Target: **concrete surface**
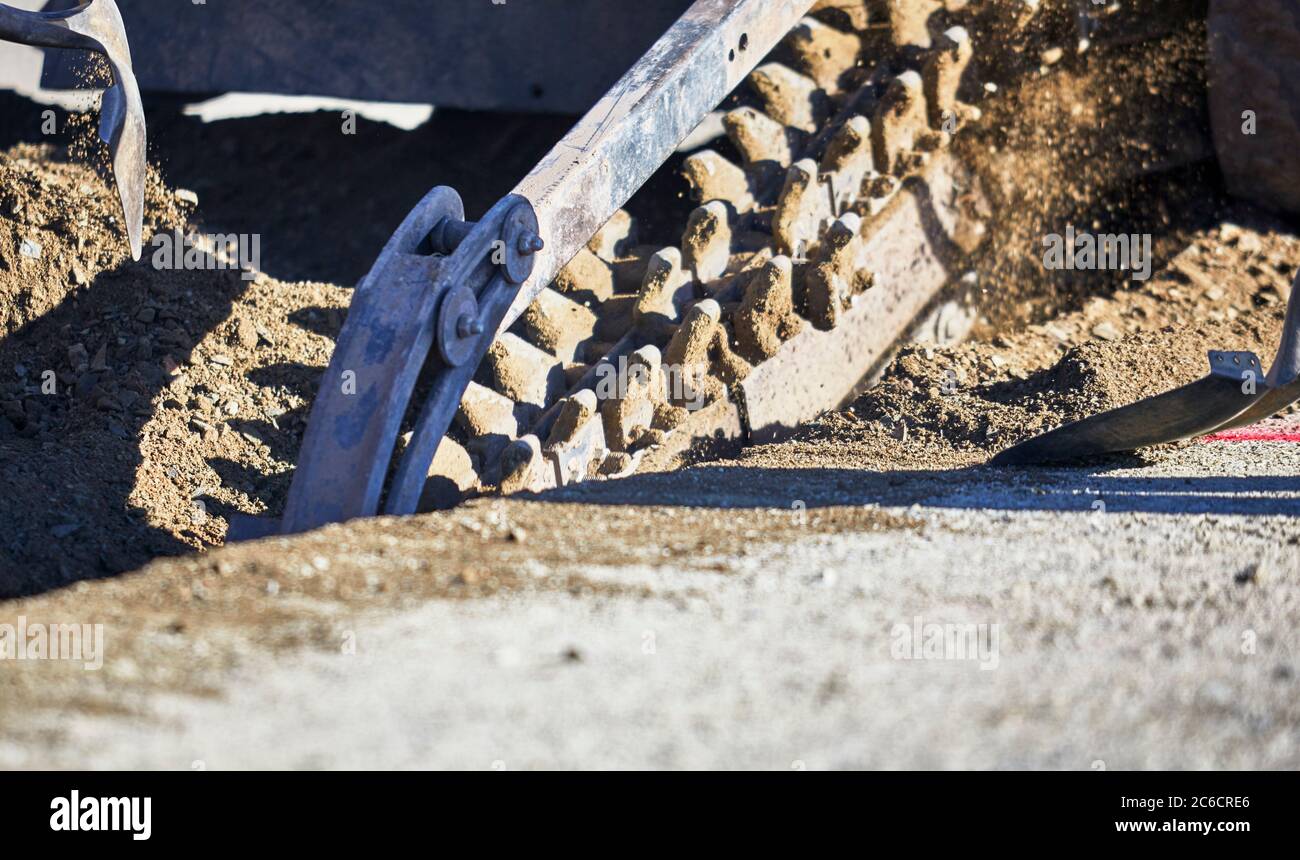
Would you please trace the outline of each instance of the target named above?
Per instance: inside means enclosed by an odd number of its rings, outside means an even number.
[[[903,502],[882,509],[917,523],[914,528],[810,534],[731,554],[669,554],[666,535],[646,535],[642,563],[573,566],[590,581],[648,586],[653,596],[527,594],[479,601],[429,602],[412,610],[340,618],[356,645],[355,653],[247,653],[210,698],[158,694],[140,702],[140,717],[69,711],[29,715],[58,722],[49,743],[0,742],[0,764],[7,767],[294,768],[1104,768],[1292,768],[1300,766],[1299,587],[1300,452],[1290,443],[1219,442],[1188,447],[1154,468],[1013,473],[979,470],[892,476],[888,484]],[[666,505],[710,504],[711,495],[748,487],[732,503],[783,508],[813,524],[837,506],[869,504],[875,475],[786,474],[765,498],[762,477],[708,466],[662,477],[677,490]],[[935,625],[979,624],[974,654],[951,645],[909,660],[914,626],[925,644]],[[636,515],[607,497],[609,517]],[[622,481],[585,490],[591,496],[614,493]],[[718,509],[715,528],[727,530],[732,511]]]

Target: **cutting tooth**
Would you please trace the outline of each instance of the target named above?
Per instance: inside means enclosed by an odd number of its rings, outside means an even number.
[[[875,168],[882,173],[893,173],[903,161],[902,157],[912,149],[918,137],[928,129],[922,78],[914,70],[898,75],[890,84],[877,109],[872,125],[873,153]]]
[[[725,385],[734,385],[744,380],[754,367],[733,349],[733,335],[728,321],[724,320],[717,327],[710,345],[711,369],[714,375]]]
[[[691,213],[683,239],[684,261],[686,266],[693,274],[696,281],[702,284],[707,284],[722,276],[727,269],[731,253],[731,215],[726,204],[719,200],[714,200],[696,209]]]
[[[944,9],[944,0],[887,0],[886,10],[892,42],[897,47],[912,45],[928,49],[931,45],[929,21],[934,14]]]
[[[780,63],[767,63],[755,69],[749,77],[751,85],[763,101],[767,115],[782,125],[789,126],[811,134],[817,130],[829,107],[827,94],[819,88],[815,81]]]
[[[686,421],[690,415],[690,411],[684,407],[675,405],[665,400],[656,404],[652,427],[657,430],[670,431]]]
[[[821,162],[820,173],[830,176],[836,212],[842,211],[860,196],[863,180],[873,172],[871,126],[866,117],[855,115],[846,121],[831,138]]]
[[[859,32],[865,31],[869,28],[871,17],[869,10],[870,0],[817,0],[811,11],[815,14],[827,16],[836,20],[831,23],[841,24]]]
[[[599,468],[599,474],[606,478],[616,478],[628,476],[634,472],[638,461],[628,453],[619,451],[611,451],[604,459]]]
[[[799,332],[803,324],[794,311],[792,282],[793,266],[789,256],[779,255],[767,262],[750,282],[741,305],[734,316],[734,327],[738,351],[751,362],[759,363],[776,354],[781,344]]]
[[[444,436],[440,443],[429,469],[428,476],[417,508],[419,512],[450,509],[459,503],[466,494],[479,486],[479,476],[470,453],[454,439]]]
[[[721,392],[721,384],[709,374],[710,354],[721,319],[721,306],[714,299],[706,299],[693,306],[665,350],[664,359],[675,375],[669,394],[669,401],[678,406],[700,405],[700,400],[713,401]]]
[[[797,130],[784,126],[753,107],[743,106],[728,112],[724,118],[724,127],[729,139],[741,154],[748,166],[766,162],[774,163],[785,168],[794,160],[794,154],[804,135]]]
[[[618,382],[617,389],[601,401],[600,408],[606,444],[612,452],[625,452],[644,433],[651,428],[655,412],[655,404],[662,389],[661,355],[656,347],[649,345],[634,351],[615,375]]]
[[[587,422],[597,414],[599,405],[595,392],[590,389],[583,389],[562,400],[559,411],[548,438],[547,446],[559,445],[573,441]]]
[[[608,300],[615,292],[615,279],[613,269],[609,263],[595,254],[589,248],[583,247],[574,257],[557,275],[554,282],[555,288],[575,301],[590,307]]]
[[[597,397],[592,389],[584,389],[563,400],[546,445],[546,453],[553,465],[556,482],[561,485],[585,480],[598,465],[605,452],[606,444],[602,418]]]
[[[746,211],[752,207],[753,199],[748,178],[743,170],[713,150],[704,150],[688,157],[683,163],[682,172],[692,189],[694,199],[701,203],[713,200],[727,200],[739,211]]]
[[[803,296],[804,306],[808,317],[815,327],[822,330],[829,330],[838,324],[840,315],[851,306],[853,297],[869,285],[868,276],[856,269],[857,240],[861,229],[861,220],[856,213],[846,213],[828,229],[818,250],[817,258],[805,276]]]
[[[682,307],[693,295],[692,278],[690,272],[683,269],[681,252],[675,246],[658,251],[651,259],[646,269],[645,277],[634,306],[634,320],[637,328],[647,335],[657,339],[666,338],[672,326],[680,320]]]
[[[567,391],[571,390],[579,384],[585,377],[592,365],[588,363],[576,363],[564,367],[564,389]],[[593,343],[588,345],[587,350],[589,356],[596,345]],[[603,356],[605,352],[599,354]]]
[[[487,366],[496,391],[517,402],[540,412],[563,393],[564,374],[560,361],[553,355],[529,343],[511,332],[506,332],[498,337],[488,349]]]
[[[542,290],[522,315],[525,333],[530,342],[557,357],[565,364],[570,364],[578,358],[585,343],[591,340],[598,317],[591,310],[554,290],[547,288]]]
[[[933,130],[947,130],[959,120],[957,94],[963,76],[971,61],[973,51],[967,31],[961,27],[951,27],[937,41],[936,48],[927,60],[922,72],[925,98],[930,126]]]
[[[523,491],[540,492],[554,486],[553,472],[549,469],[542,454],[540,441],[537,436],[529,434],[511,443],[506,449],[501,458],[501,477],[500,489],[502,493],[507,495]]]
[[[614,214],[588,242],[587,247],[593,254],[612,264],[636,245],[636,223],[627,210],[619,209]]]
[[[506,397],[476,382],[471,382],[468,386],[457,411],[456,422],[469,438],[467,448],[484,463],[495,462],[507,444],[518,436],[520,429],[518,404]]]
[[[839,91],[842,75],[857,65],[859,53],[862,46],[858,34],[841,32],[813,18],[804,18],[791,32],[787,38],[787,44],[794,53],[803,72],[809,76],[828,93],[834,94]]]
[[[816,239],[822,223],[831,216],[828,192],[819,181],[819,172],[816,163],[810,159],[802,159],[790,167],[779,199],[773,225],[773,233],[779,252],[801,259],[808,248]]]

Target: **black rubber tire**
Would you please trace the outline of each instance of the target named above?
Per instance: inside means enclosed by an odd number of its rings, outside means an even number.
[[[1210,64],[1209,105],[1216,152],[1231,194],[1281,212],[1300,214],[1300,0],[1210,0],[1208,21]],[[1244,132],[1244,111],[1253,111],[1256,125],[1255,134]]]

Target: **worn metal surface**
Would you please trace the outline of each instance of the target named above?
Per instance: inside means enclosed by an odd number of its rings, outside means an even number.
[[[547,247],[502,324],[506,328],[590,238],[672,154],[677,147],[744,78],[813,5],[812,0],[698,0],[599,101],[514,190],[532,202],[537,212]]]
[[[993,465],[1020,465],[1061,461],[1094,455],[1130,451],[1141,447],[1183,440],[1223,430],[1246,426],[1272,415],[1300,398],[1300,275],[1293,284],[1279,348],[1266,378],[1258,358],[1251,352],[1210,351],[1210,374],[1198,380],[1173,390],[1060,427],[1001,452],[990,461]]]
[[[147,90],[206,94],[230,91],[331,96],[368,100],[431,103],[440,107],[581,114],[689,7],[689,0],[518,0],[387,0],[383,5],[361,0],[212,0],[206,3],[118,0],[135,41],[141,86]],[[47,87],[74,86],[65,58],[50,58],[45,77]]]
[[[939,152],[921,174],[908,180],[890,204],[866,227],[857,266],[874,274],[873,286],[859,297],[837,327],[826,332],[809,326],[783,345],[777,355],[755,368],[739,387],[744,399],[743,410],[753,438],[767,440],[855,397],[871,369],[881,360],[943,286],[962,272],[956,265],[961,256],[955,237],[974,225],[960,198],[973,180],[953,155]]]
[[[467,388],[517,290],[519,281],[526,277],[534,253],[527,251],[529,238],[537,236],[537,218],[527,201],[512,195],[499,202],[459,246],[455,254],[448,258],[439,278],[447,291],[454,284],[461,288],[472,285],[477,294],[477,342],[468,360],[455,367],[447,366],[440,370],[421,410],[396,472],[385,502],[384,513],[397,515],[416,512],[431,463]],[[505,259],[500,263],[494,263],[494,245],[499,238],[504,244]]]
[[[378,513],[401,425],[426,360],[434,382],[398,468],[385,510],[395,513],[414,512],[432,457],[470,378],[492,340],[492,332],[518,286],[505,276],[507,260],[494,255],[494,243],[504,239],[511,268],[527,265],[516,259],[536,229],[535,217],[526,201],[514,196],[503,199],[478,222],[449,257],[430,252],[427,240],[433,228],[445,219],[464,220],[463,206],[455,191],[440,187],[430,192],[403,222],[356,291],[333,355],[316,394],[282,518],[278,521],[232,520],[231,539],[244,539],[274,532],[287,534]],[[473,304],[457,300],[445,309],[461,321],[482,323],[462,328],[471,344],[458,365],[448,364],[438,352],[429,358],[447,297],[458,298],[463,289],[473,293]]]
[[[139,260],[142,252],[142,224],[146,166],[146,130],[144,114],[122,18],[114,0],[89,0],[66,11],[30,12],[0,4],[0,39],[37,47],[60,49],[60,53],[90,51],[103,55],[111,66],[113,80],[102,96],[99,136],[109,148],[132,259]]]

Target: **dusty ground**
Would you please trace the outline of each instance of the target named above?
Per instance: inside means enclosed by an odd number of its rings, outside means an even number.
[[[0,622],[104,624],[103,669],[51,661],[0,662],[0,767],[454,767],[463,768],[738,767],[1300,767],[1296,551],[1300,536],[1300,424],[1283,416],[1266,435],[1173,446],[1068,468],[1008,471],[982,466],[992,453],[1040,430],[1201,376],[1207,347],[1255,349],[1268,362],[1300,253],[1294,227],[1223,200],[1210,177],[1186,177],[1192,212],[1143,214],[1173,261],[1149,281],[1020,289],[960,348],[906,348],[866,396],[774,445],[698,453],[684,470],[588,484],[538,497],[475,501],[453,512],[337,526],[299,537],[222,548],[227,515],[279,508],[314,385],[366,258],[429,185],[456,184],[480,211],[557,135],[563,121],[512,119],[503,126],[447,113],[412,134],[365,123],[358,141],[339,138],[333,114],[201,124],[154,105],[157,155],[146,216],[153,227],[264,232],[262,272],[171,272],[125,261],[108,188],[59,141],[43,141],[32,103],[0,94],[0,263],[0,580]],[[913,625],[981,624],[998,648],[975,658],[900,654]],[[1030,243],[1009,266],[989,269],[988,284],[1006,282],[1040,251]],[[375,193],[362,197],[322,177],[351,170]],[[1038,217],[1006,235],[1037,236]]]

